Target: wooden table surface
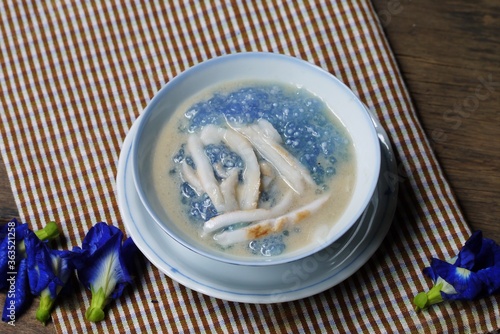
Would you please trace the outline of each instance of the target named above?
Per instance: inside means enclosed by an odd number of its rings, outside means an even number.
[[[372,0],[376,9],[400,67],[423,126],[460,206],[472,230],[482,229],[484,236],[500,242],[500,2],[496,0],[471,1],[467,0],[446,1],[420,0]],[[14,217],[19,217],[7,176],[5,166],[1,160],[0,165],[0,225]],[[15,328],[0,323],[0,332],[8,331],[28,333],[51,333],[55,331],[52,324],[44,327],[35,320],[35,304],[17,323]],[[0,305],[4,305],[5,293],[0,298]]]

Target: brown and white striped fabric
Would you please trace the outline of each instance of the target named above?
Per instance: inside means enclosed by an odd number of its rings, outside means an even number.
[[[93,325],[83,318],[90,301],[90,294],[77,293],[72,301],[61,302],[52,319],[58,332],[220,332],[365,332],[480,333],[500,328],[498,296],[474,302],[445,303],[420,313],[414,311],[412,301],[414,294],[430,289],[431,282],[421,273],[432,257],[451,258],[468,237],[470,233],[419,123],[393,55],[369,0],[317,1],[300,0],[270,1],[70,1],[34,1],[0,0],[0,147],[22,221],[28,222],[35,230],[51,219],[60,223],[66,240],[57,247],[68,248],[80,244],[87,230],[99,220],[123,227],[115,196],[115,178],[120,147],[131,125],[159,89],[180,72],[204,60],[223,54],[247,51],[267,51],[291,55],[311,62],[334,74],[351,88],[372,109],[376,111],[391,138],[399,160],[399,203],[393,225],[379,250],[357,273],[337,286],[309,298],[280,304],[260,305],[229,302],[209,297],[185,288],[162,274],[150,264],[121,298],[112,304],[105,321]]]

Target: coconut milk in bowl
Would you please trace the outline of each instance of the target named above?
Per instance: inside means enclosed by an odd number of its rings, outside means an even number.
[[[361,104],[350,91],[331,75],[314,66],[291,57],[264,53],[252,53],[225,56],[197,65],[171,81],[150,104],[144,114],[134,144],[135,183],[142,201],[155,221],[172,237],[193,251],[224,262],[248,265],[266,265],[287,262],[309,255],[329,245],[349,229],[363,211],[376,185],[380,159],[375,131]]]

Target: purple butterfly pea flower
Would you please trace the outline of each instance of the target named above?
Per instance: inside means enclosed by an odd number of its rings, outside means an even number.
[[[92,296],[91,305],[87,310],[85,315],[88,320],[95,322],[102,320],[105,316],[104,309],[106,305],[113,300],[121,296],[124,288],[133,281],[130,273],[134,265],[135,257],[137,253],[137,248],[130,238],[126,239],[122,244],[123,234],[117,227],[101,222],[92,227],[85,237],[81,247],[74,247],[72,252],[76,253],[73,259],[79,281],[87,288],[91,290]]]
[[[25,233],[28,229],[28,224],[22,224],[17,221],[17,219],[13,219],[0,228],[0,289],[4,289],[10,286],[10,282],[6,280],[12,275],[8,273],[12,273],[17,272],[17,265],[24,256],[24,248],[20,246],[24,239]]]
[[[14,322],[17,317],[21,316],[30,302],[32,296],[29,290],[28,269],[28,263],[25,246],[26,236],[30,231],[27,224],[20,224],[17,219],[13,219],[0,228],[0,289],[8,289],[1,320],[5,322]],[[59,234],[58,226],[53,222],[49,222],[43,229],[36,231],[36,237],[43,240],[48,240],[57,237]]]
[[[29,292],[29,287],[27,271],[27,259],[25,257],[19,261],[16,272],[11,275],[8,279],[9,285],[2,315],[2,321],[13,324],[20,315],[24,312],[31,301],[32,297]]]
[[[475,231],[452,262],[448,262],[433,258],[430,266],[424,269],[424,273],[432,279],[434,283],[434,287],[427,293],[423,292],[418,294],[414,300],[417,311],[446,300],[472,300],[495,294],[500,292],[500,246],[490,239],[482,237],[482,231]]]
[[[69,251],[54,250],[49,247],[46,242],[42,242],[32,231],[26,231],[25,243],[27,258],[29,284],[32,294],[40,297],[40,302],[39,307],[36,313],[36,318],[45,325],[49,319],[52,309],[58,295],[62,289],[66,287],[74,270],[71,260],[73,253]]]

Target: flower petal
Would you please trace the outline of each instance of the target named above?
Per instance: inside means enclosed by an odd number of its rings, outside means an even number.
[[[50,249],[46,242],[41,241],[32,231],[27,231],[25,241],[28,263],[28,273],[31,292],[35,295],[40,295],[47,287],[51,294],[51,298],[55,299],[60,290],[65,286],[74,269],[69,259],[74,255],[69,251],[62,251]]]
[[[124,242],[121,248],[120,253],[120,262],[122,270],[122,274],[124,278],[121,282],[118,282],[115,290],[110,297],[111,298],[115,299],[121,296],[126,285],[132,283],[132,278],[131,273],[136,271],[135,265],[135,261],[139,250],[131,238],[127,238]]]
[[[5,302],[2,316],[2,320],[5,322],[15,321],[24,311],[31,300],[31,296],[29,293],[29,288],[27,270],[27,259],[25,258],[20,261],[16,276],[13,275],[8,278],[9,288]]]
[[[112,300],[120,297],[125,286],[133,281],[129,273],[135,262],[135,255],[137,248],[130,237],[122,244],[123,234],[118,228],[103,223],[99,223],[90,229],[82,244],[82,248],[74,247],[75,255],[72,260],[77,271],[78,278],[85,287],[91,290],[92,294],[91,304],[86,313],[86,318],[91,321],[99,321],[103,319],[105,315],[103,310],[106,305]]]
[[[19,251],[19,246],[24,238],[25,233],[28,229],[28,224],[21,224],[14,218],[0,228],[0,289],[5,289],[10,285],[7,281],[9,272],[15,272],[17,265],[20,260],[21,255]]]
[[[101,286],[108,297],[116,298],[121,295],[122,283],[129,283],[131,279],[125,266],[122,266],[120,255],[122,239],[122,233],[115,233],[105,242],[100,241],[101,246],[92,254],[87,256],[85,260],[79,262],[79,267],[77,267],[78,277],[84,286],[97,291]],[[115,288],[120,288],[118,292],[113,294]],[[81,267],[81,263],[87,264]]]
[[[84,238],[81,248],[76,245],[73,249],[74,253],[82,254],[82,256],[78,256],[73,259],[74,265],[78,268],[86,266],[86,264],[81,262],[85,260],[94,253],[106,243],[113,235],[120,234],[120,241],[123,237],[123,234],[119,228],[115,227],[107,224],[103,222],[99,222],[92,227],[88,232]],[[83,255],[84,252],[87,255]]]
[[[51,269],[50,254],[46,244],[39,239],[32,231],[28,231],[26,234],[25,242],[27,258],[27,270],[29,279],[29,283],[31,291],[34,295],[39,295],[48,285],[54,275]]]
[[[440,277],[439,276],[437,280],[435,283],[436,287],[438,284],[440,287],[440,291],[446,294],[456,294],[457,292],[453,285],[450,284],[442,278]]]
[[[474,266],[477,255],[480,253],[482,242],[482,231],[475,231],[471,236],[466,242],[460,251],[454,264],[456,266],[472,270]]]
[[[422,272],[430,278],[431,278],[435,284],[439,277],[435,271],[433,266],[432,265],[433,262],[439,259],[432,258],[431,261],[431,266],[427,267],[424,268]]]
[[[471,300],[475,298],[480,297],[484,294],[484,287],[483,283],[476,273],[464,268],[457,267],[447,262],[436,259],[432,259],[431,266],[435,274],[440,277],[449,284],[456,290],[456,294],[448,294],[442,291],[443,299],[458,300]]]
[[[123,236],[121,230],[114,226],[107,224],[103,222],[99,222],[92,227],[87,234],[84,239],[82,245],[82,250],[89,250],[92,254],[98,249],[105,243],[114,235],[119,234],[121,240]]]
[[[500,245],[496,244],[496,242],[492,240],[487,238],[483,238],[482,241],[481,249],[476,258],[476,262],[472,270],[477,271],[487,268],[500,265]]]
[[[496,265],[482,270],[477,272],[478,277],[483,283],[483,285],[489,295],[495,294],[500,292],[500,263]]]
[[[124,241],[122,246],[121,249],[120,259],[122,267],[126,268],[127,273],[129,274],[135,271],[135,261],[139,252],[138,248],[137,247],[133,241],[130,237]]]
[[[74,269],[71,259],[75,256],[71,251],[65,250],[62,251],[58,250],[51,250],[51,254],[50,254],[52,262],[52,267],[56,275],[64,284],[67,283]]]

